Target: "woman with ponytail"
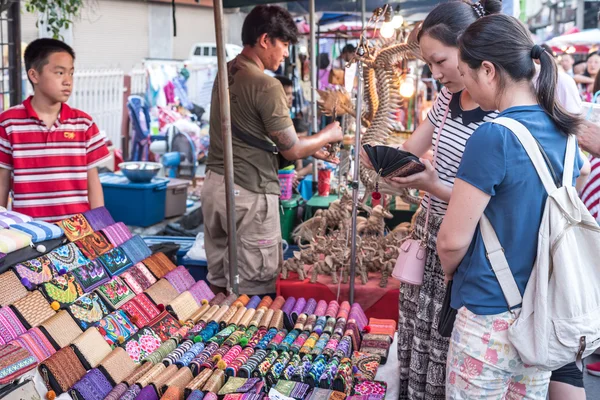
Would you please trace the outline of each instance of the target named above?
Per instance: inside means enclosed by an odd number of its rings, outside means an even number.
[[[477,398],[482,399],[511,398],[546,399],[550,373],[524,364],[508,339],[508,329],[521,309],[508,310],[502,290],[487,258],[478,224],[484,212],[494,227],[520,291],[524,293],[536,258],[538,231],[547,194],[526,152],[515,135],[502,125],[487,122],[476,130],[467,143],[457,175],[450,203],[438,235],[437,248],[445,274],[453,283],[451,306],[458,311],[448,354],[447,375],[447,397],[453,399]],[[514,18],[503,15],[492,15],[477,20],[459,38],[459,70],[466,88],[484,110],[499,110],[499,116],[517,120],[531,132],[547,156],[547,161],[559,179],[562,175],[568,135],[577,133],[581,121],[578,116],[568,113],[556,102],[557,67],[551,55],[532,42],[526,28]],[[573,183],[579,175],[584,161],[580,155],[575,158]],[[534,60],[540,60],[540,70],[536,91],[533,80],[536,73]]]

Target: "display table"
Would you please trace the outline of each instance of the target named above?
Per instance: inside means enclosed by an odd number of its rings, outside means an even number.
[[[324,197],[316,195],[314,196],[307,202],[305,212],[305,220],[312,218],[317,209],[328,209],[330,205],[333,201],[338,200],[339,196],[336,194]]]
[[[358,276],[355,285],[355,302],[361,304],[368,318],[389,319],[396,321],[398,320],[398,305],[400,281],[390,277],[386,288],[379,288],[380,273],[369,273],[369,281],[366,285],[362,285]],[[349,288],[349,284],[343,284],[339,286],[339,299],[337,295],[338,291],[338,284],[333,284],[330,276],[320,275],[316,283],[309,283],[310,274],[307,272],[307,278],[301,282],[298,278],[298,276],[295,272],[291,272],[286,281],[278,277],[277,284],[277,294],[286,298],[291,297],[299,298],[301,297],[327,301],[336,300],[339,302],[348,300]]]

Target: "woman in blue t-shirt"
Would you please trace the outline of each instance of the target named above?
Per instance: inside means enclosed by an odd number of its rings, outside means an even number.
[[[538,231],[547,194],[526,152],[512,132],[500,125],[487,123],[476,130],[467,143],[457,175],[448,209],[438,236],[437,248],[446,277],[453,280],[452,307],[458,310],[448,355],[447,374],[447,397],[454,399],[515,398],[546,399],[550,373],[523,364],[507,337],[508,327],[514,322],[495,275],[490,266],[477,223],[484,212],[493,226],[504,248],[506,257],[522,295],[532,270],[536,256]],[[576,132],[580,123],[579,117],[568,113],[555,101],[557,70],[551,55],[534,45],[526,28],[514,18],[504,15],[492,15],[479,19],[466,30],[459,40],[460,55],[459,69],[467,89],[484,110],[499,110],[499,116],[515,119],[523,124],[539,142],[558,176],[562,175],[567,136]],[[540,59],[541,68],[537,94],[532,83],[535,72],[534,60]],[[584,164],[579,155],[575,161],[574,182]]]

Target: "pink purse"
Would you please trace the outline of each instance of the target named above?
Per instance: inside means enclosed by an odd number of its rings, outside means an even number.
[[[427,251],[428,229],[431,205],[430,201],[426,214],[425,229],[426,235],[425,239],[416,239],[408,238],[404,240],[399,250],[399,254],[393,271],[392,276],[404,283],[415,285],[422,285],[423,282],[424,272],[427,256]],[[447,117],[450,108],[448,104],[443,117],[441,125],[439,127],[434,150],[433,161],[433,165],[435,168],[437,157],[439,143]],[[430,193],[426,195],[431,199]]]

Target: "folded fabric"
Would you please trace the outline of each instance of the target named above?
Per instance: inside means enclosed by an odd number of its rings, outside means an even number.
[[[101,230],[101,231],[107,238],[111,243],[114,247],[118,247],[131,238],[132,236],[128,228],[122,222],[118,222],[118,223],[108,226]]]
[[[57,276],[51,280],[40,285],[40,288],[50,303],[51,307],[55,310],[66,308],[84,294],[84,290],[71,272],[66,274]]]
[[[84,255],[86,257],[91,260],[94,260],[114,248],[112,245],[101,232],[95,232],[82,238],[74,242]]]
[[[120,275],[121,277],[133,291],[137,294],[141,293],[157,282],[157,280],[143,263],[137,263],[132,267],[125,271]]]
[[[146,327],[141,329],[120,346],[123,347],[130,357],[136,364],[140,364],[143,360],[160,347],[162,343],[160,337],[151,329]]]
[[[6,344],[1,346],[0,347],[0,384],[4,385],[9,383],[15,379],[36,367],[38,360],[25,349],[11,344]]]
[[[170,338],[181,328],[181,324],[170,314],[166,311],[164,311],[152,321],[150,326],[153,331],[160,337],[163,342]]]
[[[0,275],[0,306],[4,306],[9,305],[24,297],[29,293],[26,288],[21,282],[18,276],[12,271],[8,271]]]
[[[94,231],[85,217],[81,214],[78,214],[71,217],[61,221],[57,223],[63,230],[65,234],[69,241],[74,242],[84,237],[93,233]]]
[[[299,382],[289,381],[283,380],[279,380],[275,386],[275,390],[276,390],[285,396],[293,398],[297,400],[303,400],[306,396],[310,388],[307,384]]]
[[[39,369],[47,387],[53,391],[57,396],[67,391],[80,379],[85,375],[86,371],[71,346],[67,346],[58,351],[42,363],[40,364]]]
[[[116,247],[99,257],[98,259],[106,269],[112,277],[118,275],[133,265],[132,262],[126,254],[122,248]]]
[[[48,254],[49,259],[51,260],[55,268],[59,274],[64,274],[89,263],[88,259],[84,257],[82,253],[74,243],[70,243],[54,250]]]
[[[99,322],[98,329],[105,339],[110,344],[116,344],[123,343],[137,332],[137,328],[131,322],[122,310],[116,310],[116,311],[108,315]]]
[[[103,318],[108,315],[110,311],[104,302],[97,293],[93,292],[79,298],[67,309],[75,320],[84,331],[89,327],[98,325]]]
[[[0,308],[0,344],[5,344],[17,338],[21,335],[27,332],[27,330],[14,312],[10,307],[7,306]]]
[[[55,312],[40,291],[35,290],[31,292],[25,297],[15,302],[11,307],[20,320],[26,328],[36,327],[55,314]]]
[[[111,353],[112,349],[97,328],[91,327],[72,341],[72,345],[76,354],[84,367],[88,370],[97,367],[102,360]]]
[[[0,229],[0,252],[7,254],[14,252],[18,250],[29,246],[32,244],[32,240],[31,236],[18,230]]]
[[[142,261],[154,275],[155,277],[159,279],[163,277],[169,272],[175,269],[176,267],[170,259],[163,253],[159,253],[152,254],[152,255]]]
[[[113,387],[111,384],[99,369],[92,369],[85,374],[79,381],[75,383],[70,391],[71,397],[76,400],[104,400],[107,395],[109,394]]]
[[[90,292],[110,280],[110,276],[101,264],[96,260],[94,260],[73,270],[72,273],[75,277],[86,293]]]
[[[196,282],[185,266],[180,266],[175,269],[167,273],[164,278],[169,281],[174,288],[180,293],[184,292],[191,288]]]
[[[62,310],[50,318],[40,325],[40,330],[45,333],[49,340],[54,343],[57,350],[69,345],[79,336],[83,333],[80,328],[67,311]]]
[[[49,223],[42,221],[33,221],[11,225],[10,228],[12,230],[17,230],[30,236],[33,243],[37,243],[52,239],[60,238],[63,237],[64,233],[63,231],[58,225]]]
[[[17,264],[14,268],[15,273],[19,276],[21,283],[30,290],[34,289],[39,285],[48,282],[58,275],[50,259],[46,256],[42,256],[37,258]]]
[[[387,334],[374,334],[370,333],[363,336],[361,344],[360,351],[366,353],[379,355],[381,357],[380,364],[384,365],[387,361],[389,351],[392,341],[392,337]]]
[[[329,389],[318,388],[314,388],[311,392],[306,398],[306,400],[343,400],[347,397],[344,393],[336,391]]]
[[[358,380],[355,385],[353,391],[354,395],[359,395],[363,396],[368,395],[377,395],[385,397],[387,389],[387,383],[382,381],[366,380]]]
[[[31,329],[9,343],[26,349],[37,359],[39,364],[54,354],[56,350],[54,346],[40,329],[36,327]]]
[[[142,261],[152,255],[152,252],[144,240],[139,236],[135,235],[120,246],[127,256],[134,264]]]
[[[379,355],[375,355],[363,352],[355,351],[352,357],[352,362],[355,368],[354,377],[358,379],[374,380],[378,370],[380,363],[381,359]]]
[[[154,365],[150,362],[146,362],[144,361],[141,365],[137,366],[135,370],[124,380],[124,383],[130,386],[133,385],[141,378],[152,369]]]
[[[126,303],[121,307],[128,315],[133,323],[140,328],[146,326],[156,317],[160,314],[160,311],[156,305],[150,300],[146,294],[140,293]]]
[[[83,213],[83,215],[93,230],[94,231],[99,231],[111,225],[116,224],[113,218],[110,214],[106,207],[99,207]]]
[[[8,228],[13,225],[32,221],[32,218],[26,215],[13,211],[8,211],[4,209],[3,211],[0,211],[0,228]]]
[[[114,309],[119,309],[124,304],[135,297],[135,295],[131,289],[125,284],[121,278],[117,276],[108,282],[98,287],[96,290],[106,303],[108,305]]]

